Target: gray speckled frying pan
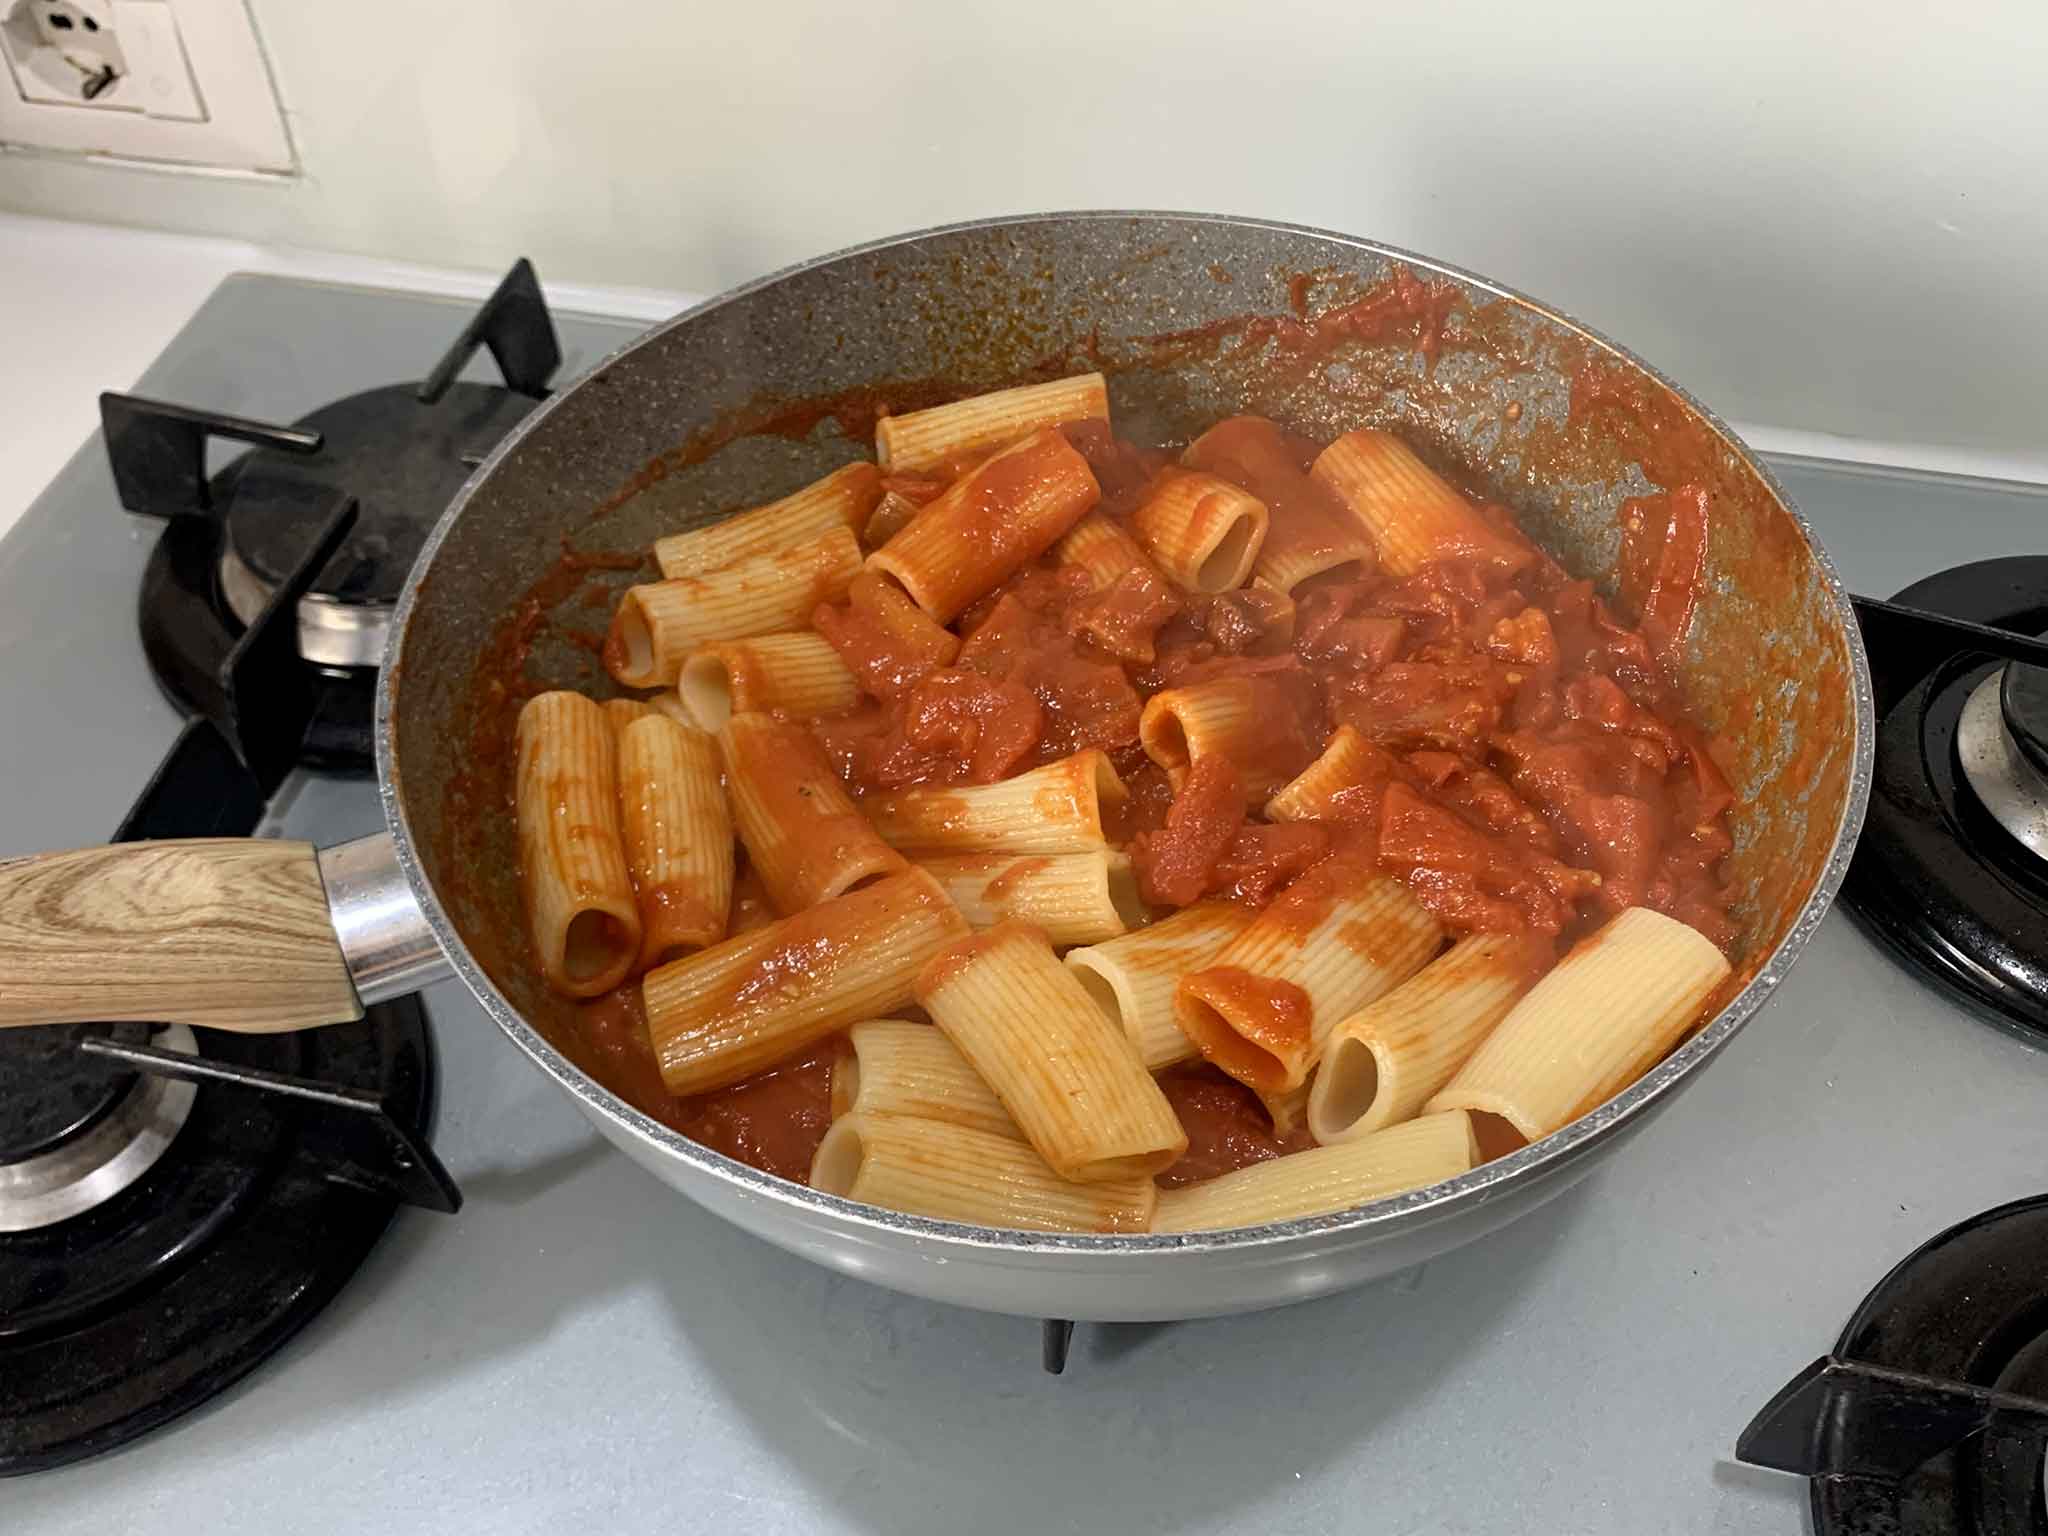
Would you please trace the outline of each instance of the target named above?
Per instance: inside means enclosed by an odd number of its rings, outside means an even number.
[[[886,1285],[964,1305],[1057,1318],[1157,1319],[1249,1309],[1314,1296],[1419,1262],[1534,1209],[1619,1149],[1764,1003],[1823,915],[1845,870],[1867,793],[1874,717],[1859,635],[1835,572],[1780,488],[1730,432],[1674,384],[1563,315],[1487,280],[1361,239],[1251,220],[1179,214],[1086,213],[999,220],[923,232],[804,263],[715,299],[647,334],[529,415],[460,492],[435,529],[400,601],[378,700],[378,757],[390,835],[267,870],[273,920],[245,984],[193,985],[185,1022],[231,1023],[293,983],[292,1023],[335,1012],[334,975],[367,999],[391,994],[451,965],[504,1030],[616,1145],[685,1194],[784,1248]],[[731,1161],[631,1109],[585,1072],[566,1006],[547,993],[522,952],[504,739],[517,698],[544,686],[605,687],[584,636],[631,573],[578,559],[644,549],[655,537],[782,494],[869,449],[871,413],[1091,366],[1107,371],[1120,432],[1167,441],[1227,414],[1255,410],[1324,437],[1360,424],[1392,425],[1446,470],[1504,500],[1567,567],[1612,586],[1618,503],[1666,484],[1701,483],[1713,509],[1705,581],[1685,652],[1683,684],[1693,716],[1727,743],[1735,784],[1738,969],[1719,1010],[1682,1048],[1617,1098],[1533,1146],[1443,1184],[1326,1217],[1194,1236],[1047,1237],[924,1220],[821,1195]],[[0,1021],[119,1015],[118,1002],[46,920],[132,888],[144,847],[0,865],[0,940],[27,945],[0,984]],[[1293,318],[1388,294],[1386,323],[1301,350]],[[160,991],[130,1017],[166,1018]]]

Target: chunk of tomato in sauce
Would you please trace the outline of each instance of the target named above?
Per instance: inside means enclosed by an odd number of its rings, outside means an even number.
[[[814,721],[811,728],[841,779],[859,793],[924,785],[963,783],[968,765],[943,752],[917,747],[906,735],[901,701],[892,707],[871,702],[843,715]]]
[[[1245,823],[1226,845],[1211,870],[1207,893],[1262,907],[1275,893],[1330,853],[1334,840],[1332,829],[1315,820],[1279,824]]]
[[[1039,741],[1045,714],[1037,699],[1023,687],[962,669],[939,669],[928,674],[908,693],[903,710],[903,732],[910,746],[963,763],[967,782],[990,783],[1012,775],[1023,764]]]
[[[1088,640],[1123,662],[1149,663],[1155,659],[1158,630],[1182,612],[1184,606],[1177,594],[1151,571],[1135,567],[1120,574],[1114,584],[1069,608],[1064,621],[1068,634]]]
[[[1576,834],[1582,854],[1604,879],[1597,896],[1602,908],[1616,913],[1643,900],[1659,855],[1661,835],[1656,809],[1647,800],[1625,795],[1585,795],[1566,805],[1563,815]]]
[[[1207,1064],[1163,1073],[1156,1081],[1188,1134],[1188,1151],[1155,1179],[1162,1188],[1176,1188],[1206,1180],[1315,1145],[1304,1124],[1285,1134],[1277,1132],[1255,1091]]]
[[[1244,791],[1236,769],[1227,758],[1210,755],[1194,761],[1159,830],[1137,834],[1130,850],[1142,897],[1158,905],[1185,906],[1200,898],[1210,887],[1218,863],[1245,822]]]
[[[1107,422],[1093,419],[1063,424],[1059,429],[1068,442],[1087,462],[1101,489],[1101,509],[1113,515],[1127,515],[1141,503],[1154,478],[1171,464],[1171,456],[1163,450],[1140,445],[1114,436]]]
[[[1531,848],[1489,834],[1446,807],[1432,804],[1408,784],[1390,784],[1383,802],[1378,848],[1379,865],[1407,882],[1420,903],[1455,930],[1557,935],[1575,918],[1578,901],[1599,889],[1600,877],[1593,871],[1572,868]]]
[[[1112,752],[1135,741],[1142,702],[1118,660],[1067,631],[1067,612],[1089,601],[1093,594],[1085,572],[1037,567],[1020,575],[974,611],[979,615],[960,650],[957,665],[997,680],[1012,682],[1032,693],[1044,711],[1037,758],[1046,762],[1090,747]]]
[[[1410,749],[1432,748],[1477,757],[1487,739],[1501,728],[1518,684],[1501,665],[1481,656],[1448,660],[1395,662],[1375,672],[1330,679],[1326,684],[1330,713],[1337,723],[1350,725],[1368,738],[1390,747]]]

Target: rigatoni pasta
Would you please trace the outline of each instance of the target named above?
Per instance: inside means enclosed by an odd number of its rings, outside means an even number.
[[[1104,1014],[1122,1029],[1148,1070],[1156,1072],[1196,1057],[1199,1053],[1180,1026],[1175,1013],[1175,995],[1182,976],[1201,968],[1256,918],[1252,909],[1235,902],[1211,901],[1191,906],[1123,937],[1069,950],[1063,960]]]
[[[1268,819],[1275,822],[1320,819],[1342,820],[1377,815],[1379,798],[1396,770],[1391,754],[1349,725],[1340,725],[1326,740],[1322,753],[1292,780],[1275,792],[1264,808]]]
[[[1534,552],[1493,528],[1452,487],[1433,472],[1402,440],[1390,433],[1366,429],[1345,434],[1324,450],[1314,463],[1311,475],[1349,509],[1374,538],[1382,567],[1393,576],[1406,577],[1433,562],[1457,559],[1481,562],[1511,574],[1529,563]]]
[[[1125,1037],[1096,1008],[1073,975],[1062,967],[1042,933],[1026,925],[1007,922],[948,948],[925,967],[917,980],[917,999],[999,1098],[1039,1155],[1067,1180],[1101,1182],[1156,1174],[1180,1156],[1187,1146],[1187,1134]]]
[[[1122,523],[1095,512],[1082,518],[1054,544],[1052,554],[1058,564],[1084,572],[1095,590],[1106,590],[1128,571],[1137,570],[1164,577]]]
[[[1371,568],[1377,554],[1372,540],[1360,526],[1319,515],[1297,515],[1271,523],[1252,572],[1253,579],[1266,582],[1279,591],[1291,593],[1305,581],[1327,573],[1349,574]]]
[[[868,797],[861,806],[880,834],[891,846],[920,854],[997,851],[1018,854],[1088,853],[1108,846],[1103,821],[1104,806],[1122,800],[1128,791],[1105,754],[1092,749],[996,783],[910,790]]]
[[[1272,790],[1278,777],[1273,768],[1276,740],[1275,716],[1286,708],[1272,704],[1269,687],[1255,677],[1233,676],[1160,691],[1146,703],[1139,722],[1139,742],[1150,759],[1164,769],[1177,788],[1194,761],[1208,756],[1231,761],[1246,792],[1259,797]]]
[[[643,1005],[659,1070],[670,1093],[681,1095],[716,1089],[764,1071],[849,1024],[885,1015],[911,1001],[916,977],[928,961],[969,930],[930,877],[913,870],[826,902],[651,971],[641,983]]]
[[[1316,1141],[1326,1145],[1365,1136],[1417,1114],[1534,983],[1544,961],[1525,940],[1505,934],[1473,934],[1461,940],[1404,983],[1338,1023],[1328,1041],[1307,1102],[1307,1121]]]
[[[1270,421],[1252,416],[1225,420],[1193,440],[1181,458],[1184,465],[1236,483],[1268,506],[1269,524],[1251,575],[1284,593],[1312,577],[1331,574],[1355,579],[1370,572],[1376,560],[1372,537],[1307,474],[1300,452],[1306,444]]]
[[[945,623],[1047,549],[1098,501],[1101,490],[1085,459],[1054,428],[1045,428],[991,456],[931,503],[868,559],[872,568],[892,576],[933,620]]]
[[[624,980],[640,951],[641,922],[627,866],[619,813],[616,750],[612,725],[598,705],[581,695],[561,691],[538,694],[523,706],[518,717],[514,784],[521,884],[531,941],[548,985],[570,996],[596,996]]]
[[[876,453],[879,463],[892,473],[920,473],[989,453],[1040,429],[1086,420],[1110,420],[1106,381],[1098,372],[984,394],[918,411],[884,417],[876,424]]]
[[[1467,1110],[1499,1117],[1522,1139],[1532,1141],[1554,1132],[1632,1082],[1672,1048],[1731,970],[1726,957],[1694,928],[1647,908],[1630,908],[1577,945],[1514,1008],[1428,1104],[1429,1110]]]
[[[874,465],[854,462],[789,496],[695,529],[655,540],[654,554],[663,578],[699,576],[809,543],[841,529],[857,534],[864,528],[882,493],[882,475]]]
[[[686,657],[679,676],[678,695],[698,727],[715,732],[734,712],[780,712],[802,717],[837,713],[854,707],[861,698],[858,682],[831,644],[811,629],[721,642],[694,650]]]
[[[716,738],[725,766],[734,826],[776,909],[786,916],[874,880],[902,872],[908,867],[904,858],[877,835],[871,822],[857,809],[813,736],[801,726],[758,713],[729,716]]]
[[[852,1051],[835,1069],[834,1100],[838,1113],[903,1116],[945,1122],[1021,1142],[1024,1137],[999,1099],[941,1030],[931,1024],[887,1019],[858,1023],[848,1032]]]
[[[1177,994],[1177,1017],[1182,1028],[1206,1059],[1262,1094],[1278,1096],[1300,1087],[1319,1060],[1325,1040],[1341,1018],[1399,984],[1433,958],[1442,941],[1442,927],[1399,883],[1334,859],[1318,864],[1291,885],[1208,965],[1183,979]]]
[[[973,927],[986,928],[1009,918],[1038,926],[1055,945],[1090,944],[1113,939],[1143,925],[1150,919],[1127,855],[1102,849],[1079,853],[1059,854],[986,853],[920,856],[916,862],[935,877]]]
[[[642,935],[637,967],[643,970],[686,950],[704,947],[724,938],[730,907],[734,867],[733,826],[724,791],[717,745],[708,734],[679,725],[652,710],[617,734],[618,779],[624,849],[640,915]]]
[[[858,544],[850,530],[836,528],[816,538],[775,552],[755,555],[712,571],[629,587],[621,598],[602,652],[607,669],[618,682],[637,689],[675,685],[690,651],[712,643],[780,632],[808,624],[815,606],[845,590],[862,565]]]
[[[1242,585],[1252,571],[1266,535],[1269,515],[1265,504],[1241,488],[1215,476],[1188,471],[1164,474],[1132,516],[1132,529],[1141,545],[1170,579],[1189,592],[1212,595]]]
[[[1320,1147],[1246,1167],[1188,1187],[1161,1192],[1153,1225],[1155,1232],[1185,1232],[1264,1224],[1339,1211],[1457,1176],[1479,1164],[1480,1152],[1470,1115],[1452,1111],[1425,1116],[1344,1144]]]
[[[937,1219],[1034,1231],[1115,1233],[1146,1231],[1160,1194],[1150,1177],[1140,1174],[1080,1184],[1060,1177],[1028,1143],[947,1122],[896,1116],[872,1116],[858,1112],[835,1121],[821,1143],[812,1167],[811,1186],[835,1195]]]

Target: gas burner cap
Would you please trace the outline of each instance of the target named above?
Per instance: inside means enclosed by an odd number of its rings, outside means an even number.
[[[2005,669],[1999,703],[2004,726],[2037,774],[2048,776],[2048,669],[2012,664]]]
[[[357,523],[299,604],[300,651],[307,661],[333,667],[375,667],[381,659],[394,603],[432,527],[474,467],[537,401],[499,386],[457,381],[433,403],[420,401],[414,386],[387,386],[351,396],[318,409],[294,425],[321,434],[323,446],[310,456],[257,448],[239,465],[226,516],[227,536],[218,573],[224,598],[242,624],[251,624],[270,595],[305,555],[314,531],[304,513],[308,490],[340,491],[358,499]]]
[[[2005,702],[2012,697],[2014,673],[2039,674],[2038,669],[2008,665],[2001,674],[1988,675],[1972,690],[1962,708],[1956,727],[1956,752],[1966,780],[1992,819],[2034,855],[2048,860],[2048,779],[2020,734],[2009,729],[2012,713]]]
[[[125,1190],[156,1164],[185,1122],[197,1093],[192,1083],[128,1072],[96,1070],[99,1060],[76,1048],[84,1029],[65,1029],[71,1040],[49,1035],[21,1056],[10,1053],[10,1068],[30,1069],[27,1054],[41,1054],[49,1091],[20,1101],[21,1118],[10,1117],[9,1145],[0,1151],[0,1233],[33,1231],[78,1216]],[[197,1055],[195,1038],[185,1026],[162,1026],[151,1043],[189,1055]],[[14,1032],[42,1036],[41,1029]],[[70,1124],[50,1135],[66,1119]],[[17,1156],[16,1147],[31,1147]]]
[[[0,1169],[30,1159],[85,1131],[128,1093],[136,1077],[131,1067],[79,1050],[79,1043],[97,1030],[89,1025],[52,1025],[0,1030]],[[104,1031],[132,1043],[140,1043],[144,1032],[141,1025],[120,1025]]]

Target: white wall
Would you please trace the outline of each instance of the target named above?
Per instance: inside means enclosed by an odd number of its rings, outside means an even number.
[[[1040,0],[1030,6],[979,0],[756,0],[751,4],[603,0],[254,0],[306,174],[280,188],[85,167],[22,156],[0,159],[0,206],[495,268],[523,250],[553,279],[713,290],[792,259],[895,230],[993,212],[1088,206],[1180,207],[1256,213],[1362,232],[1476,268],[1563,305],[1665,366],[1731,417],[1871,438],[1962,445],[2040,458],[2048,446],[2048,4],[2032,0],[1939,7],[1888,0],[1663,5],[1656,0],[1356,5],[1337,0]]]

